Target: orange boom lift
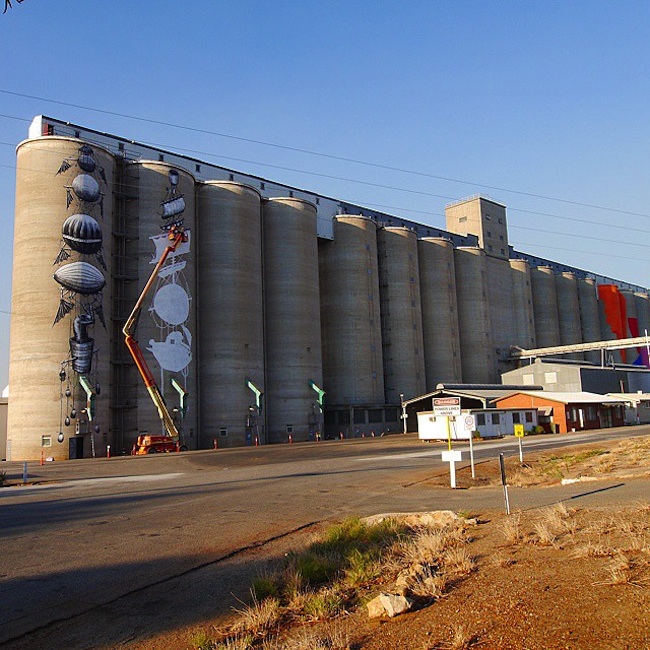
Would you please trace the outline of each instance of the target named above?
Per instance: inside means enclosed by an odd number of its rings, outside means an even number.
[[[183,451],[187,449],[179,445],[179,433],[166,405],[163,397],[155,381],[152,373],[144,357],[137,341],[133,337],[139,318],[144,300],[157,277],[169,254],[175,251],[180,244],[187,241],[187,236],[182,227],[172,226],[168,232],[169,242],[160,257],[122,330],[125,337],[125,343],[132,356],[152,400],[157,409],[165,430],[165,435],[142,435],[138,437],[133,453],[137,455],[161,452]]]

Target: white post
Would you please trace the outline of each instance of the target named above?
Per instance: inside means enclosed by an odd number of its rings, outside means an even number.
[[[523,454],[522,443],[522,439],[520,436],[518,439],[519,448],[519,452],[520,464],[523,465]]]
[[[453,450],[442,451],[442,462],[449,462],[450,466],[450,484],[451,488],[456,488],[456,477],[455,462],[462,462],[462,452]]]
[[[471,467],[471,471],[472,479],[476,479],[475,472],[474,458],[473,449],[473,431],[470,431],[469,434],[470,461]]]

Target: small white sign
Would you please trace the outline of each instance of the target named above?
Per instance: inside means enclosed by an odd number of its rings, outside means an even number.
[[[463,419],[463,423],[465,431],[469,431],[472,432],[474,431],[476,427],[475,423],[475,419],[473,415],[466,415]]]
[[[448,451],[442,451],[442,462],[462,462],[462,451],[458,450],[450,450]]]

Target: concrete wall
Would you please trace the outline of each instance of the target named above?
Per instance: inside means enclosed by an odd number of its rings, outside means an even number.
[[[7,428],[8,406],[8,398],[1,397],[0,400],[0,460],[6,460],[7,452],[6,453],[7,439]]]

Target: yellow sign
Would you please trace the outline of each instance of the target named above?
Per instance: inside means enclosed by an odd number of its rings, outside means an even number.
[[[520,424],[515,424],[514,427],[514,433],[515,437],[523,438],[525,434],[524,429],[524,425]]]

